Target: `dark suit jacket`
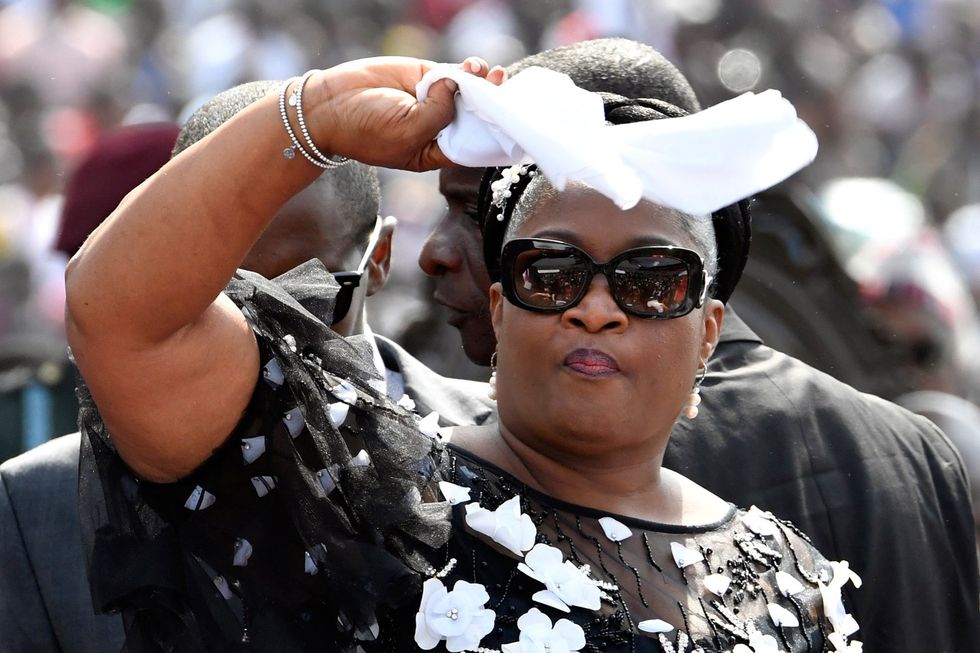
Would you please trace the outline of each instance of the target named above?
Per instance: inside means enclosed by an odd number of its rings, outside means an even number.
[[[930,422],[880,398],[865,394],[765,345],[732,311],[727,311],[722,341],[712,359],[703,386],[701,412],[695,420],[679,419],[663,463],[744,508],[755,504],[797,524],[829,559],[845,559],[863,577],[864,585],[845,598],[862,629],[854,637],[865,642],[865,653],[943,653],[980,651],[978,616],[978,575],[974,527],[966,478],[960,458],[946,437]]]
[[[95,616],[85,571],[86,565],[81,541],[77,503],[79,436],[77,432],[56,439],[0,465],[0,653],[64,651],[74,653],[101,653],[120,650],[124,636],[121,618],[115,615]],[[394,343],[378,336],[377,342],[387,367],[403,374],[406,393],[416,401],[416,410],[423,416],[435,409],[443,425],[482,423],[495,414],[494,404],[488,398],[486,384],[447,378],[435,373]]]

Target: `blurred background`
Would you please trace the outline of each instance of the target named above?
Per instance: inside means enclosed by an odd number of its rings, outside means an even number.
[[[821,150],[814,165],[756,200],[752,259],[732,304],[768,343],[860,388],[906,405],[934,419],[970,453],[980,441],[980,331],[975,304],[980,297],[980,3],[975,0],[322,0],[213,0],[0,0],[0,460],[74,429],[74,372],[68,362],[63,331],[63,254],[55,249],[66,181],[99,137],[121,126],[162,121],[180,122],[211,95],[246,80],[283,78],[362,56],[397,53],[451,62],[472,54],[503,65],[542,49],[600,36],[624,36],[652,44],[681,67],[706,107],[746,91],[776,88],[792,101],[819,137]],[[429,301],[430,289],[415,260],[422,241],[444,210],[434,176],[383,172],[384,212],[399,217],[392,283],[369,307],[374,329],[399,341],[442,373],[484,380],[488,374],[464,360],[457,336]]]

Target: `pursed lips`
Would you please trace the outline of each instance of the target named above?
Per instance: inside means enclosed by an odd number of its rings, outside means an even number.
[[[566,356],[563,365],[576,372],[587,376],[598,377],[608,376],[619,373],[620,369],[615,358],[599,350],[591,349],[577,349]]]

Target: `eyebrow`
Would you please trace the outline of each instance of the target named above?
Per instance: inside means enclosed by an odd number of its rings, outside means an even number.
[[[640,247],[651,246],[666,246],[681,247],[680,244],[667,238],[659,236],[639,236],[626,242],[622,249],[623,251]],[[575,233],[563,229],[555,228],[550,228],[529,235],[530,238],[549,238],[563,241],[576,246],[581,247],[582,243]]]

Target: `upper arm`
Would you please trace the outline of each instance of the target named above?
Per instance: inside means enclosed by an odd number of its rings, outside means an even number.
[[[255,338],[243,314],[226,295],[221,294],[198,319],[163,341],[134,345],[100,334],[83,335],[69,327],[69,338],[76,360],[120,457],[140,476],[158,482],[173,481],[192,471],[218,448],[238,422],[252,394],[258,376],[259,356]]]

